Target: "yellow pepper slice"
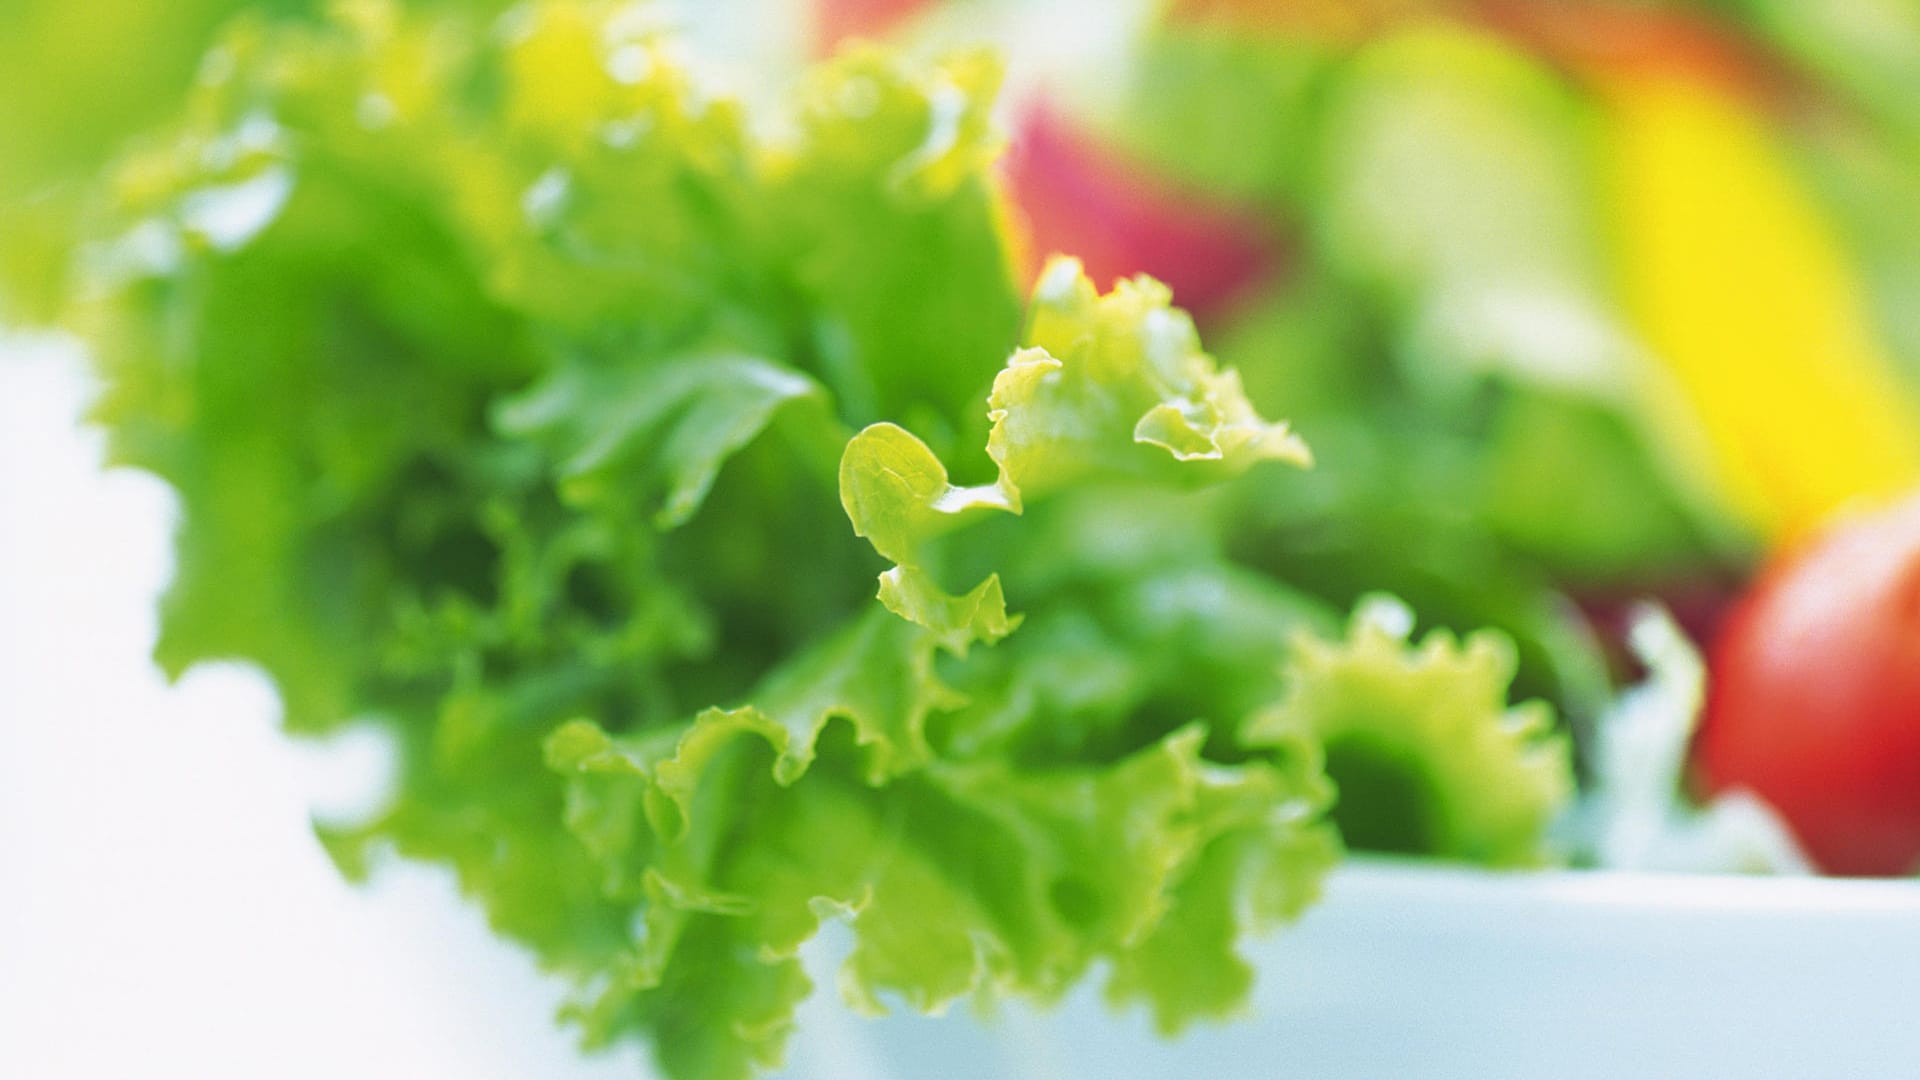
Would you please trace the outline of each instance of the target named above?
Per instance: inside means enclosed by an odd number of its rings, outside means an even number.
[[[1625,304],[1703,437],[1716,485],[1747,523],[1775,542],[1809,528],[1849,501],[1891,495],[1920,485],[1920,416],[1870,324],[1865,294],[1832,228],[1797,178],[1758,111],[1731,89],[1675,74],[1639,73],[1604,84],[1601,135],[1607,202],[1615,216],[1615,242]]]

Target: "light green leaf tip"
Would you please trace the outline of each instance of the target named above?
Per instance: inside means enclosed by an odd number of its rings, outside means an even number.
[[[1077,259],[1061,256],[1050,261],[1040,276],[1032,298],[1026,342],[1057,362],[1057,367],[1034,366],[1037,358],[1017,356],[996,381],[991,405],[995,422],[988,449],[1005,472],[1022,485],[1066,482],[1073,478],[1064,468],[1074,457],[1050,452],[1065,439],[1090,452],[1112,454],[1121,440],[1159,449],[1175,463],[1214,462],[1218,468],[1197,474],[1205,480],[1239,473],[1266,459],[1306,466],[1312,462],[1308,447],[1282,423],[1265,421],[1246,395],[1237,370],[1220,368],[1202,349],[1190,316],[1172,305],[1171,290],[1145,274],[1121,281],[1107,294],[1099,294]]]
[[[1548,861],[1545,833],[1574,791],[1570,747],[1564,735],[1555,732],[1551,707],[1537,700],[1509,706],[1506,695],[1518,663],[1510,640],[1495,631],[1479,631],[1459,640],[1445,630],[1432,631],[1416,645],[1409,640],[1413,613],[1397,600],[1376,596],[1362,601],[1343,641],[1327,641],[1302,633],[1292,641],[1286,668],[1287,689],[1283,700],[1248,724],[1247,741],[1254,746],[1304,735],[1325,747],[1327,772],[1342,791],[1332,813],[1349,846],[1443,856],[1498,866],[1527,866]]]
[[[1225,479],[1268,459],[1310,465],[1307,446],[1283,424],[1263,420],[1246,396],[1236,371],[1220,369],[1200,348],[1190,317],[1173,306],[1168,288],[1145,275],[1122,282],[1102,297],[1077,260],[1058,256],[1044,271],[1034,294],[1027,347],[1018,349],[995,378],[988,399],[988,454],[999,470],[992,484],[955,486],[941,460],[918,437],[891,422],[870,425],[847,444],[840,466],[841,501],[856,531],[897,566],[883,575],[880,596],[890,611],[939,633],[957,650],[971,640],[996,640],[1013,628],[997,576],[991,576],[962,597],[945,592],[926,565],[925,545],[981,509],[1021,514],[1026,500],[1091,477],[1128,476],[1174,484]]]

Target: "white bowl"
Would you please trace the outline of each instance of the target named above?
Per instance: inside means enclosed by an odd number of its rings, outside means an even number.
[[[1575,1078],[1579,1077],[1904,1078],[1920,1075],[1920,885],[1904,882],[1643,875],[1602,872],[1494,873],[1356,858],[1332,876],[1324,901],[1294,926],[1250,944],[1259,975],[1248,1015],[1233,1023],[1198,1026],[1174,1041],[1157,1039],[1142,1014],[1113,1014],[1087,986],[1052,1013],[1010,1008],[987,1022],[961,1011],[939,1020],[897,1015],[871,1022],[848,1018],[821,993],[808,1007],[788,1075],[853,1080],[1186,1080],[1190,1078]]]

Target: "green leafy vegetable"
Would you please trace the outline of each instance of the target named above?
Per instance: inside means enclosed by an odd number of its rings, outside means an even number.
[[[898,565],[882,577],[881,600],[898,615],[944,633],[959,634],[958,647],[974,636],[992,641],[1012,630],[997,577],[988,577],[963,598],[944,594],[921,565],[919,545],[973,509],[1021,513],[1025,499],[1106,474],[1175,477],[1176,470],[1223,477],[1264,459],[1307,463],[1307,448],[1283,425],[1262,421],[1246,398],[1235,371],[1219,371],[1200,350],[1190,319],[1169,306],[1170,294],[1150,278],[1124,282],[1101,298],[1072,259],[1051,262],[1036,288],[1027,347],[1016,352],[993,382],[988,415],[993,423],[986,448],[999,470],[995,483],[967,488],[950,485],[947,470],[922,442],[893,424],[874,425],[850,441],[840,467],[842,499],[856,530]]]
[[[1339,849],[1323,752],[1357,715],[1451,796],[1487,776],[1525,778],[1519,806],[1451,800],[1433,851],[1503,862],[1531,859],[1566,763],[1509,728],[1503,693],[1512,665],[1494,638],[1474,638],[1463,655],[1363,635],[1355,675],[1298,642],[1336,631],[1336,610],[1245,555],[1264,522],[1248,508],[1301,479],[1305,444],[1257,410],[1234,370],[1216,365],[1162,285],[1141,277],[1102,294],[1069,259],[1052,264],[1022,318],[994,175],[993,62],[978,54],[923,68],[862,48],[807,76],[791,124],[758,123],[708,88],[654,23],[589,0],[547,0],[513,10],[488,32],[369,1],[313,26],[239,25],[178,128],[126,160],[99,202],[74,305],[97,347],[115,459],[157,472],[180,492],[179,571],[164,603],[160,659],[171,672],[220,656],[255,660],[279,683],[292,731],[378,724],[400,750],[399,788],[372,820],[322,824],[331,851],[355,874],[382,848],[447,864],[496,925],[579,986],[571,1012],[593,1042],[645,1038],[674,1077],[739,1077],[778,1061],[807,981],[795,953],[826,917],[848,921],[856,944],[841,986],[857,1006],[934,1008],[974,992],[1053,998],[1102,965],[1114,1001],[1144,1003],[1164,1030],[1233,1012],[1251,981],[1238,940],[1307,906]]]
[[[1250,722],[1246,738],[1255,743],[1284,735],[1309,738],[1325,746],[1329,770],[1342,793],[1334,815],[1344,834],[1360,846],[1414,853],[1437,852],[1492,865],[1527,865],[1542,859],[1541,835],[1572,792],[1568,744],[1552,731],[1551,709],[1537,701],[1509,708],[1506,693],[1516,663],[1510,643],[1495,635],[1474,635],[1463,643],[1436,631],[1415,647],[1408,643],[1413,614],[1396,601],[1376,597],[1356,611],[1346,642],[1332,643],[1302,636],[1293,642],[1287,695],[1270,711]]]

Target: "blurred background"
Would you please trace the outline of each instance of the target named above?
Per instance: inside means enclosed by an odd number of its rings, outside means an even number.
[[[1392,590],[1438,625],[1505,629],[1520,650],[1519,692],[1560,706],[1594,774],[1596,727],[1644,665],[1627,640],[1634,604],[1654,599],[1710,654],[1733,605],[1762,567],[1844,516],[1920,488],[1920,5],[1904,0],[1554,3],[1546,0],[1188,0],[1028,3],[983,0],[661,0],[715,86],[754,101],[782,101],[806,64],[862,38],[929,56],[984,42],[1006,55],[1004,196],[1025,276],[1057,250],[1079,254],[1096,282],[1145,271],[1168,282],[1222,363],[1242,366],[1255,402],[1279,402],[1322,465],[1250,512],[1242,557],[1344,608],[1370,589]],[[271,687],[242,665],[206,667],[169,686],[150,662],[173,505],[158,480],[102,466],[101,440],[81,421],[93,391],[76,346],[62,335],[75,237],[111,164],[182,109],[232,19],[315,19],[325,5],[303,1],[19,0],[0,6],[0,467],[0,1074],[29,1077],[310,1075],[557,1076],[572,1039],[549,1025],[531,960],[490,936],[442,871],[393,863],[363,892],[342,883],[308,824],[377,803],[391,767],[379,743],[283,741]],[[1901,858],[1820,841],[1820,811],[1771,795],[1825,870],[1903,874]],[[1688,869],[1731,869],[1778,838],[1764,826],[1677,858]],[[581,1065],[579,1075],[637,1075],[634,1053]],[[1702,798],[1743,778],[1697,770],[1686,791]],[[413,7],[497,14],[492,0],[419,0]],[[860,1063],[800,1060],[799,1075],[853,1075]],[[1338,951],[1333,929],[1300,948]]]
[[[968,0],[746,0],[708,5],[666,2],[651,7],[679,26],[716,88],[754,100],[781,100],[804,65],[861,36],[927,55],[989,42],[1008,58],[1006,191],[1029,271],[1055,250],[1079,254],[1096,282],[1146,270],[1170,283],[1224,363],[1279,355],[1285,362],[1247,364],[1256,401],[1286,401],[1292,422],[1330,448],[1309,503],[1276,508],[1275,518],[1340,520],[1341,544],[1374,544],[1417,524],[1427,546],[1377,586],[1514,631],[1529,653],[1529,675],[1577,697],[1578,665],[1528,622],[1525,568],[1601,613],[1628,594],[1659,593],[1700,633],[1761,554],[1852,501],[1906,491],[1920,473],[1914,385],[1920,378],[1920,222],[1908,210],[1920,192],[1920,12],[1904,0],[1854,0],[1813,10],[1781,0],[1548,4],[1509,0],[1180,0],[1031,4]],[[90,180],[140,132],[175,114],[219,29],[233,18],[302,19],[324,5],[197,0],[168,7],[86,0],[75,4],[15,3],[0,15],[0,145],[7,319],[28,326],[57,315],[72,227]],[[1275,544],[1276,557],[1321,558],[1330,583],[1349,554]],[[420,0],[421,8],[496,12],[493,0]],[[1447,581],[1477,580],[1481,598],[1442,596]]]

